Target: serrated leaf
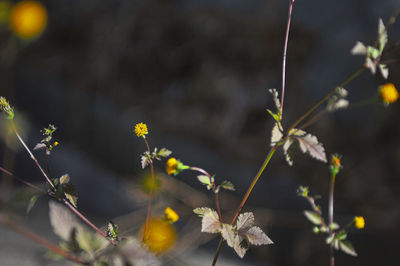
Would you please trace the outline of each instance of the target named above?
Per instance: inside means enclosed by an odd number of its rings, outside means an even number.
[[[294,128],[289,131],[289,135],[294,136],[303,136],[307,133],[306,132],[300,129]]]
[[[367,52],[367,48],[363,43],[358,41],[352,49],[351,52],[352,55],[365,55]]]
[[[203,184],[209,186],[207,185],[211,185],[211,182],[209,177],[205,175],[201,175],[197,176],[198,180]]]
[[[308,134],[302,137],[296,137],[300,146],[300,148],[303,153],[307,153],[312,157],[316,159],[326,163],[327,161],[325,152],[324,148],[322,144],[318,142],[318,139],[314,136],[310,134]]]
[[[28,215],[36,203],[38,198],[39,198],[40,195],[35,195],[31,197],[27,208],[26,212]]]
[[[226,241],[228,246],[233,247],[234,247],[235,233],[233,230],[232,226],[228,224],[222,224],[221,235]]]
[[[389,68],[388,70],[387,65],[383,64],[379,64],[379,68],[382,75],[384,79],[387,79],[389,74]]]
[[[143,169],[148,165],[150,164],[151,160],[147,154],[143,155],[141,157],[141,163],[142,169]]]
[[[384,24],[381,18],[379,18],[378,22],[378,26],[379,48],[380,52],[382,52],[388,40],[388,37],[386,29]]]
[[[316,212],[306,210],[305,209],[304,214],[309,221],[316,225],[320,225],[322,223],[322,219],[321,218]]]
[[[62,186],[65,197],[72,203],[75,208],[77,208],[77,204],[78,196],[74,185],[69,183],[65,184],[62,185]]]
[[[235,187],[234,186],[230,181],[225,180],[219,185],[226,190],[228,190],[235,191]]]
[[[376,66],[374,62],[368,57],[366,60],[366,66],[370,71],[373,74],[377,73],[376,72]]]
[[[202,227],[201,231],[203,232],[212,233],[217,233],[221,231],[221,222],[219,221],[219,217],[216,211],[212,211],[205,214],[204,215],[202,219]]]
[[[157,154],[159,155],[157,156],[166,157],[167,157],[171,155],[172,153],[173,152],[165,148],[162,148]]]
[[[243,258],[248,248],[248,247],[242,244],[243,239],[244,238],[236,234],[233,248],[240,258]]]
[[[76,217],[72,214],[68,208],[54,201],[49,201],[49,212],[50,222],[52,226],[53,230],[55,234],[65,241],[69,241],[72,234],[73,230],[78,228],[82,226],[78,221]]]
[[[273,242],[262,230],[262,229],[256,226],[254,226],[250,228],[245,234],[249,242],[254,245],[262,245],[273,244]]]
[[[254,215],[252,212],[247,212],[239,215],[237,220],[236,227],[240,234],[240,231],[246,231],[251,227],[253,226],[255,220]]]
[[[281,140],[283,136],[283,134],[280,129],[278,123],[275,123],[275,124],[272,130],[271,135],[271,146],[273,146]]]
[[[345,253],[352,256],[357,256],[357,254],[352,244],[348,241],[342,240],[344,241],[340,241],[339,244],[340,249]]]
[[[196,214],[201,217],[202,217],[206,214],[215,210],[212,209],[207,207],[198,207],[200,208],[196,208],[192,211]]]
[[[69,175],[67,174],[64,175],[59,178],[60,182],[60,184],[65,184],[69,183],[70,179]]]
[[[278,93],[276,89],[274,87],[273,89],[269,89],[269,91],[271,94],[273,98],[275,106],[278,112],[280,111],[281,105],[280,107],[280,102],[278,98]]]
[[[293,156],[295,148],[294,142],[292,138],[288,138],[284,144],[283,147],[285,158],[288,164],[291,166],[293,165]]]

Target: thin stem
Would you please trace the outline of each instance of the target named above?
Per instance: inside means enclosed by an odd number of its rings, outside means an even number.
[[[219,193],[215,193],[215,196],[216,206],[219,217],[220,222],[222,222],[222,217],[219,201]]]
[[[21,143],[29,154],[31,158],[35,163],[40,170],[42,174],[45,178],[54,191],[56,191],[56,188],[54,184],[43,169],[36,158],[25,143],[19,134],[13,121],[11,121],[12,127],[14,131],[14,132]],[[82,214],[72,205],[69,202],[69,201],[64,198],[63,201],[66,205],[84,221],[96,231],[105,238],[107,239],[114,245],[117,243],[111,239],[107,238],[106,234],[103,232],[97,227],[92,223]]]
[[[223,238],[221,237],[220,241],[217,248],[216,253],[213,260],[212,265],[213,266],[215,266],[218,259],[219,255],[220,254],[223,243]]]
[[[46,168],[48,176],[52,177],[51,176],[49,165],[49,156],[47,150],[47,148],[45,153],[46,157]]]
[[[30,231],[23,227],[2,216],[0,216],[0,223],[14,231],[20,234],[21,234],[37,243],[46,248],[64,257],[69,260],[82,265],[90,265],[90,263],[83,261],[79,258],[76,256],[53,244],[52,243],[31,231]]]
[[[283,52],[282,65],[282,83],[281,96],[280,111],[281,115],[283,113],[283,109],[285,90],[286,68],[287,49],[288,45],[289,34],[291,21],[293,5],[295,1],[296,0],[289,0],[289,5],[288,18],[286,30],[284,46]]]
[[[43,189],[33,184],[18,177],[14,175],[14,174],[7,170],[1,167],[0,166],[0,171],[1,171],[14,178],[20,182],[28,186],[45,194],[48,194]]]
[[[152,183],[150,189],[149,195],[148,206],[147,210],[145,226],[144,227],[142,240],[145,241],[147,230],[151,214],[151,208],[152,202],[153,190],[155,182],[154,173],[153,161],[151,159],[150,161],[151,175],[152,179]],[[145,137],[143,137],[145,144],[147,148],[148,153],[150,154],[150,148],[148,143]]]
[[[330,225],[333,223],[334,211],[334,188],[335,184],[336,174],[332,173],[331,180],[329,196],[329,223]],[[333,241],[330,246],[330,265],[333,266],[335,265],[334,251],[333,248]],[[335,233],[331,231],[330,232],[331,235]]]
[[[299,124],[312,113],[322,104],[326,101],[336,92],[336,88],[339,87],[343,87],[358,76],[366,69],[364,65],[363,67],[362,67],[347,78],[337,86],[334,88],[325,96],[313,106],[304,114],[299,118],[291,125],[287,131],[288,132],[294,128]]]

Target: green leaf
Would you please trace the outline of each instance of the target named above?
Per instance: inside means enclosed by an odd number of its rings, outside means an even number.
[[[77,203],[78,197],[77,193],[73,184],[67,183],[68,184],[63,184],[62,186],[65,197],[71,202],[76,209],[77,207]]]
[[[227,244],[229,247],[233,247],[234,246],[235,234],[235,233],[231,225],[229,224],[222,224],[221,235],[222,236],[225,241],[226,239]]]
[[[303,197],[307,197],[309,193],[309,188],[305,186],[299,186],[298,190],[297,191],[297,195]]]
[[[31,197],[27,208],[26,212],[28,215],[36,203],[38,198],[41,196],[39,195],[35,195]]]
[[[357,256],[357,254],[352,244],[348,241],[342,240],[344,241],[340,241],[339,244],[340,249],[345,253],[352,256]]]
[[[322,223],[322,219],[319,214],[318,214],[315,212],[306,210],[305,212],[304,210],[304,214],[309,221],[316,225],[320,225]]]
[[[60,182],[60,184],[65,184],[69,183],[70,179],[69,175],[67,174],[64,175],[59,178]]]
[[[347,233],[344,231],[342,231],[338,233],[336,237],[337,237],[337,239],[341,240],[345,240],[347,237]]]
[[[207,207],[198,207],[200,208],[196,208],[192,211],[200,217],[202,217],[206,214],[211,212],[215,210],[212,209]]]
[[[225,180],[219,185],[226,190],[228,190],[235,191],[235,187],[234,186],[230,181]]]
[[[363,43],[358,41],[354,47],[352,48],[351,53],[353,55],[363,55],[367,54],[367,48]]]
[[[325,239],[326,243],[326,244],[330,245],[334,239],[334,235],[332,234],[331,234]]]
[[[374,76],[375,72],[376,74],[376,66],[374,62],[368,57],[367,56],[366,62],[366,66]]]
[[[339,226],[337,223],[333,222],[334,223],[329,224],[329,226],[328,226],[330,230],[336,230],[340,227]]]
[[[388,69],[386,64],[379,64],[379,68],[382,75],[384,79],[387,79],[389,74],[389,69]]]
[[[268,112],[273,118],[276,122],[280,122],[280,117],[279,113],[277,114],[272,112],[271,110],[267,109]]]
[[[115,224],[111,221],[110,221],[107,226],[107,236],[111,239],[115,241],[118,240],[118,225]]]
[[[211,185],[211,182],[209,177],[205,175],[201,175],[197,176],[198,180],[204,185]]]
[[[161,148],[163,149],[160,149],[160,151],[158,151],[157,155],[163,157],[167,157],[171,155],[172,153],[173,152],[165,148]]]
[[[374,48],[376,47],[368,46],[368,53],[372,58],[372,59],[376,60],[381,54],[381,53],[378,49]]]

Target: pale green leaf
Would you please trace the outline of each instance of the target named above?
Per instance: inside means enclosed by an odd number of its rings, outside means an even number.
[[[322,223],[322,219],[321,219],[320,215],[315,212],[306,210],[305,209],[304,214],[309,221],[316,225],[320,225]]]
[[[273,117],[276,122],[280,122],[280,118],[278,114],[273,113],[271,110],[267,109],[268,113]]]
[[[212,209],[207,207],[198,207],[200,208],[196,208],[192,211],[196,214],[201,217],[202,217],[206,214],[211,212],[215,210]]]
[[[357,254],[352,244],[348,241],[342,240],[344,241],[340,241],[339,244],[340,249],[345,253],[352,256],[357,256]]]
[[[69,184],[66,184],[62,185],[63,191],[66,198],[72,203],[75,208],[77,208],[77,204],[78,196],[75,188],[73,184],[67,183]]]
[[[379,18],[378,23],[378,28],[379,48],[380,52],[382,52],[388,40],[388,37],[386,29],[384,24],[381,18]]]
[[[169,150],[165,148],[161,148],[163,149],[160,149],[160,151],[158,151],[157,155],[163,157],[167,157],[171,155],[172,151]]]
[[[235,191],[235,187],[234,186],[230,181],[225,180],[219,185],[223,188],[227,190]]]
[[[68,174],[65,174],[59,178],[60,180],[60,184],[65,184],[69,183],[70,179],[70,178]]]
[[[373,74],[377,73],[376,72],[376,66],[374,62],[368,57],[367,56],[366,62],[366,66],[370,71]]]
[[[202,232],[213,233],[217,233],[221,231],[221,222],[219,221],[219,217],[216,211],[212,211],[205,214],[204,215],[202,219],[202,226],[201,230]]]
[[[211,185],[211,182],[209,177],[205,175],[200,175],[196,177],[198,178],[198,179],[202,184],[207,185]]]
[[[353,55],[363,55],[367,54],[367,48],[363,43],[358,41],[354,47],[352,48],[351,53]]]
[[[387,79],[389,74],[389,69],[388,69],[386,64],[379,64],[379,68],[382,75],[384,79]]]
[[[36,203],[38,198],[39,198],[40,195],[35,195],[31,197],[27,208],[26,212],[28,215]]]

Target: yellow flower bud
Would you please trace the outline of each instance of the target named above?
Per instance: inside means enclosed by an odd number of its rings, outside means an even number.
[[[178,159],[177,161],[174,157],[170,157],[172,158],[169,158],[166,164],[166,171],[168,175],[169,175],[173,174],[177,172],[178,163]]]
[[[179,216],[172,208],[168,207],[167,207],[164,212],[165,216],[165,220],[171,223],[173,223],[179,220]]]
[[[356,216],[354,219],[354,223],[355,227],[359,229],[363,229],[365,226],[365,221],[364,217],[360,216]]]
[[[382,100],[386,106],[387,105],[393,103],[399,98],[399,94],[393,83],[388,83],[381,86],[380,87],[380,93]]]

